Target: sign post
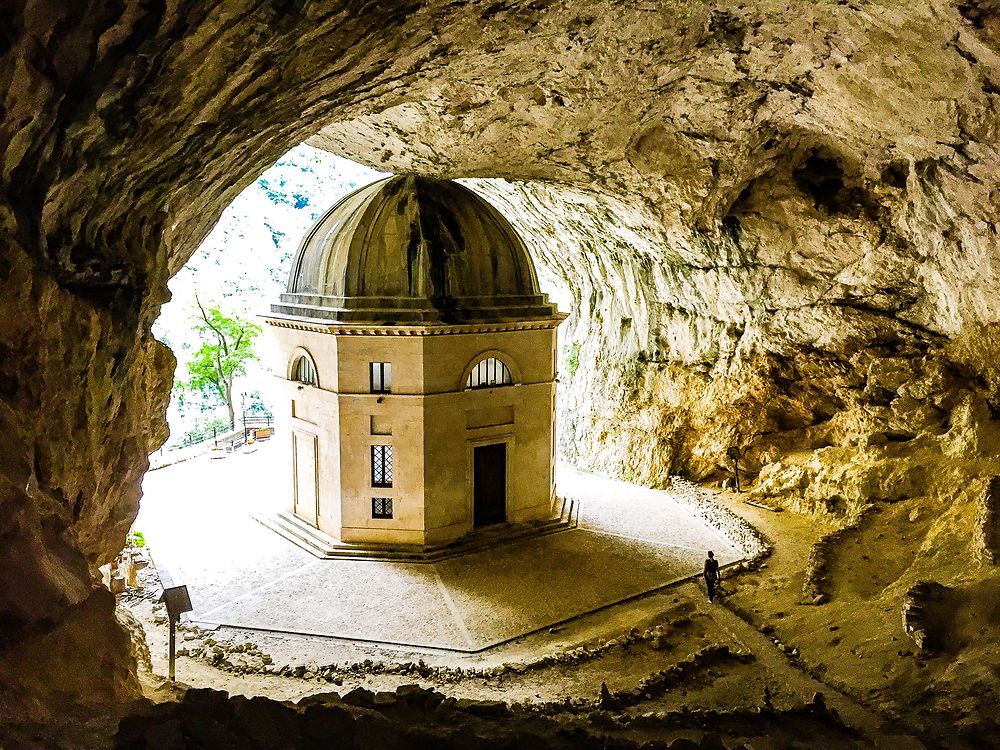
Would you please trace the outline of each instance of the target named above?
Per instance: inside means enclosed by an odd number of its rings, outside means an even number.
[[[174,583],[168,573],[164,570],[159,570],[163,590],[159,600],[164,603],[167,609],[169,625],[169,643],[168,647],[169,679],[175,682],[175,662],[176,624],[183,612],[189,612],[193,609],[186,585],[178,585]]]

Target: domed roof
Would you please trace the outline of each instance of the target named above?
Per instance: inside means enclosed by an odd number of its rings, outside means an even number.
[[[391,325],[397,323],[463,323],[550,319],[558,313],[539,291],[535,271],[526,247],[509,222],[476,193],[453,181],[410,175],[381,179],[341,199],[317,221],[300,244],[281,303],[272,305],[272,313],[338,322]]]

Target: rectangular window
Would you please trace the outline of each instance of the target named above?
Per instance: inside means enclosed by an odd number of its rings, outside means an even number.
[[[379,519],[393,519],[393,502],[391,498],[372,498],[372,518]]]
[[[370,392],[375,393],[391,393],[391,363],[383,362],[370,362]]]
[[[372,481],[371,483],[373,487],[391,487],[393,476],[393,449],[391,445],[371,445],[372,467]]]

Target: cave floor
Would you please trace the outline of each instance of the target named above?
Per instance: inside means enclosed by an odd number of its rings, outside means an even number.
[[[182,632],[178,676],[184,683],[227,690],[231,693],[294,700],[331,693],[342,695],[356,687],[388,692],[410,683],[432,686],[455,698],[499,700],[551,707],[596,701],[603,682],[611,691],[636,690],[655,676],[687,664],[684,680],[666,689],[646,689],[638,701],[620,711],[623,716],[639,716],[653,712],[697,710],[723,711],[787,709],[808,703],[815,691],[823,691],[829,704],[862,736],[857,747],[922,747],[885,718],[896,712],[874,713],[865,688],[876,675],[863,668],[828,680],[824,664],[843,663],[843,650],[833,642],[818,644],[810,633],[837,635],[837,623],[845,613],[826,607],[802,607],[796,604],[810,547],[836,526],[827,518],[766,511],[743,502],[744,496],[705,490],[718,503],[747,520],[776,542],[774,551],[760,570],[729,579],[727,586],[733,593],[720,605],[707,605],[701,584],[689,580],[573,619],[553,632],[541,630],[478,653],[399,647],[223,626],[211,631],[190,628]],[[166,670],[166,628],[148,596],[129,605],[145,626],[152,655],[152,673],[145,674],[150,697],[167,699],[175,690],[161,679]],[[696,654],[720,645],[736,656],[699,662]],[[658,633],[658,638],[625,642],[628,633]],[[790,657],[782,647],[804,649],[800,657]],[[597,492],[597,479],[584,475],[585,485]]]
[[[141,511],[134,527],[143,531],[158,567],[189,587],[194,608],[189,619],[197,624],[368,642],[385,646],[477,652],[699,574],[706,550],[713,549],[723,565],[740,560],[744,552],[692,513],[669,492],[651,490],[561,466],[556,479],[559,493],[582,503],[579,527],[554,534],[510,542],[436,563],[415,563],[317,559],[253,520],[250,514],[285,507],[287,491],[280,480],[287,476],[279,443],[261,443],[253,453],[236,453],[220,460],[201,457],[147,474]]]

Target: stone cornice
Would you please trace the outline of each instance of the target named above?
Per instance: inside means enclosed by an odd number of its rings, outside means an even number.
[[[544,319],[487,323],[476,323],[449,325],[439,324],[430,325],[408,324],[396,324],[378,325],[326,323],[300,318],[270,314],[263,314],[258,316],[268,324],[276,327],[336,335],[385,336],[426,336],[485,333],[513,331],[550,329],[555,328],[568,316],[560,312],[551,317]]]

